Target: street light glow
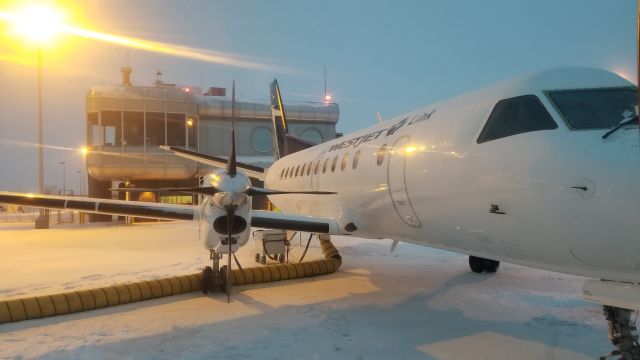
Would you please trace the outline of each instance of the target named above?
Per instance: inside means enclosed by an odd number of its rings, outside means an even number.
[[[17,10],[11,13],[1,13],[1,17],[11,23],[12,27],[12,31],[15,35],[24,39],[29,43],[39,45],[47,44],[53,41],[55,37],[64,31],[65,27],[64,20],[65,16],[63,12],[59,9],[42,4],[38,5],[31,5]]]
[[[79,24],[67,22],[74,9],[65,9],[49,6],[45,4],[35,4],[16,9],[4,9],[0,7],[0,21],[9,25],[9,35],[16,39],[22,39],[26,44],[40,48],[52,44],[59,35],[70,35],[70,37],[85,39],[111,44],[124,47],[213,63],[265,71],[288,71],[285,69],[255,61],[248,58],[226,53],[180,45],[148,40],[103,32],[83,27]],[[5,54],[0,54],[0,60],[19,62],[19,58],[9,57]]]

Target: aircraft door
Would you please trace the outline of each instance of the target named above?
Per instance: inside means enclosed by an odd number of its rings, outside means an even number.
[[[421,227],[422,224],[415,211],[411,203],[406,184],[406,167],[407,155],[405,148],[410,142],[410,135],[399,137],[389,150],[388,169],[387,173],[388,181],[388,189],[392,203],[397,214],[402,220],[406,224],[412,227]]]

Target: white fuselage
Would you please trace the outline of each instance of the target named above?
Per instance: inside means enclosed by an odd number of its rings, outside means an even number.
[[[380,124],[284,157],[273,164],[266,175],[265,188],[282,190],[312,190],[335,191],[339,195],[271,195],[270,200],[283,211],[336,218],[343,229],[351,222],[357,229],[343,231],[361,237],[386,238],[452,250],[472,255],[574,274],[619,281],[640,282],[640,153],[638,127],[622,129],[605,141],[601,137],[606,130],[571,130],[545,95],[545,90],[632,86],[627,81],[611,73],[593,69],[560,69],[470,93],[393,119]],[[558,125],[557,129],[528,132],[478,144],[477,140],[496,102],[521,95],[536,95]],[[489,213],[492,205],[497,205],[504,214]],[[359,151],[359,160],[354,168],[354,158]],[[572,186],[587,186],[587,192]]]

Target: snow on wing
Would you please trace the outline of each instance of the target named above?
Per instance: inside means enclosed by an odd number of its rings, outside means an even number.
[[[91,213],[107,214],[112,215],[134,216],[147,218],[171,220],[195,220],[197,213],[197,208],[193,206],[176,205],[129,201],[89,198],[18,193],[4,192],[0,192],[0,203],[31,207],[39,208],[76,210]]]

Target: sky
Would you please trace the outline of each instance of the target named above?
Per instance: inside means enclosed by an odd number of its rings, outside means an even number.
[[[46,1],[73,10],[68,20],[97,31],[228,54],[261,65],[258,69],[173,56],[67,36],[55,46],[43,49],[44,143],[52,147],[45,152],[45,183],[62,187],[62,161],[66,161],[68,188],[78,189],[83,160],[76,150],[86,142],[86,127],[84,117],[86,92],[94,85],[120,83],[120,67],[129,63],[133,69],[132,80],[136,85],[148,85],[155,81],[155,70],[162,69],[164,81],[181,84],[230,87],[236,79],[240,99],[268,102],[268,85],[274,77],[278,79],[285,102],[321,101],[323,96],[323,65],[327,70],[327,89],[341,109],[338,131],[347,133],[376,123],[376,112],[387,118],[517,75],[557,66],[588,66],[610,69],[636,83],[636,2],[632,0],[501,0],[343,1],[247,0],[239,1],[185,0],[90,0],[81,2],[63,1]],[[6,54],[14,53],[15,42],[0,41],[0,190],[37,191],[36,104],[36,50],[23,49],[19,60]],[[17,1],[0,0],[0,12],[9,8]]]

